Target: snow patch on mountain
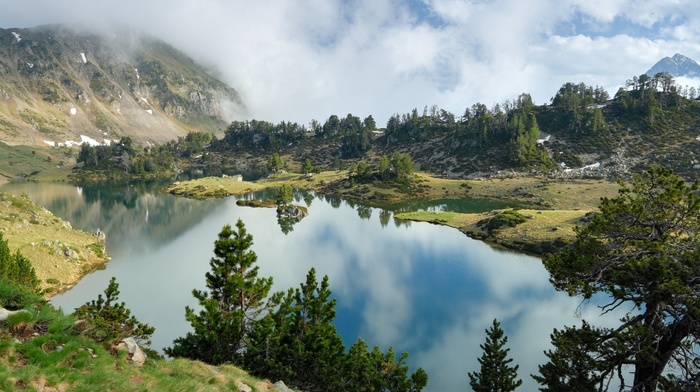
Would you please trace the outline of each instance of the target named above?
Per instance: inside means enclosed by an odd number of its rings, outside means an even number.
[[[67,140],[63,142],[56,142],[47,140],[43,140],[47,145],[56,147],[67,146],[65,147],[79,146],[85,143],[91,146],[110,145],[113,141],[106,138],[103,142],[99,142],[95,139],[85,135],[80,135],[80,141]]]

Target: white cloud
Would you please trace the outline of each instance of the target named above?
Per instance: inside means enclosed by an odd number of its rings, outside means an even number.
[[[381,125],[392,115],[435,104],[457,114],[478,101],[488,105],[512,98],[523,92],[531,93],[536,103],[545,103],[564,82],[585,82],[614,90],[630,77],[643,73],[662,57],[680,53],[700,60],[700,21],[689,16],[700,14],[700,3],[689,0],[569,0],[534,0],[526,2],[518,0],[431,0],[409,3],[393,0],[358,0],[244,1],[208,0],[193,2],[185,0],[126,0],[115,4],[83,0],[29,0],[16,5],[5,5],[0,20],[0,27],[30,27],[38,24],[83,22],[98,25],[118,21],[138,26],[174,44],[204,64],[217,66],[223,79],[241,92],[254,117],[273,121],[290,120],[306,123],[312,119],[324,120],[331,114],[373,115]]]

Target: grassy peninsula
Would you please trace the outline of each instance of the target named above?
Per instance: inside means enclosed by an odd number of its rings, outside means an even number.
[[[480,223],[504,211],[498,210],[480,213],[428,212],[409,212],[396,214],[395,218],[417,221],[425,221],[457,228],[471,237],[509,248],[535,253],[543,253],[555,246],[573,238],[575,226],[585,220],[586,214],[597,210],[601,197],[614,197],[620,185],[612,181],[579,179],[573,180],[554,179],[542,177],[526,177],[476,180],[458,180],[437,178],[424,173],[414,173],[409,180],[401,182],[375,182],[359,184],[348,182],[348,171],[327,171],[312,175],[290,173],[278,174],[256,181],[239,181],[235,178],[211,177],[174,183],[166,187],[164,191],[180,196],[201,199],[234,195],[278,187],[284,183],[296,188],[316,191],[382,207],[394,202],[419,199],[477,198],[510,201],[515,205],[525,205],[531,207],[518,209],[518,213],[526,217],[526,221],[511,227],[506,226],[493,230],[488,230]]]

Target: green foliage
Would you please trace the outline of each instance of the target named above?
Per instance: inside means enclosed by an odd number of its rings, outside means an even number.
[[[312,268],[307,275],[306,281],[295,290],[289,290],[277,310],[263,318],[250,333],[250,343],[244,357],[245,367],[255,374],[272,379],[280,379],[303,390],[326,391],[346,390],[361,391],[392,391],[401,392],[420,391],[427,383],[427,375],[421,368],[408,377],[408,368],[404,363],[408,355],[404,353],[397,359],[392,348],[383,354],[376,346],[370,353],[366,343],[360,339],[345,355],[341,338],[332,323],[335,316],[336,299],[332,299],[327,275],[319,284],[316,278],[316,271]]]
[[[477,225],[490,233],[501,228],[506,227],[514,227],[519,224],[525,222],[528,218],[515,210],[505,210],[489,218],[479,221]]]
[[[218,151],[241,149],[248,151],[255,151],[268,153],[276,151],[282,146],[287,146],[295,144],[303,140],[306,132],[305,126],[291,122],[283,122],[276,124],[267,121],[252,120],[248,121],[233,121],[228,127],[222,140],[212,144],[212,147]]]
[[[598,368],[589,369],[611,379],[622,364],[633,364],[634,372],[632,390],[655,390],[660,377],[669,366],[678,366],[681,381],[695,380],[700,371],[698,353],[692,349],[695,338],[700,331],[697,321],[700,317],[700,271],[700,196],[696,193],[700,187],[697,182],[690,186],[668,169],[656,167],[636,176],[630,186],[623,183],[618,197],[601,201],[600,213],[593,216],[588,226],[578,231],[576,239],[570,247],[560,253],[546,256],[543,262],[551,275],[550,280],[557,289],[588,298],[599,292],[611,297],[611,302],[602,309],[608,310],[629,304],[637,311],[621,321],[621,325],[613,331],[598,331],[591,346],[600,349],[612,347],[612,352]],[[574,355],[588,355],[575,347]],[[605,381],[591,377],[602,387]]]
[[[283,169],[283,164],[278,153],[273,153],[273,154],[269,156],[267,164],[267,170],[273,173],[275,173]]]
[[[14,283],[19,286],[27,289],[31,292],[37,292],[39,288],[39,280],[36,276],[36,274],[31,262],[18,251],[11,255],[8,243],[3,237],[2,231],[0,233],[0,277]]]
[[[355,391],[420,391],[427,385],[428,375],[420,368],[408,377],[408,368],[404,363],[407,358],[407,354],[403,353],[397,358],[391,346],[385,354],[376,346],[370,351],[366,342],[359,338],[356,343],[351,346],[346,356],[342,371],[343,376],[342,383],[342,390]]]
[[[562,111],[566,120],[568,130],[575,133],[581,131],[585,132],[589,131],[596,132],[605,126],[604,120],[600,108],[596,106],[603,104],[609,99],[609,94],[600,86],[593,87],[587,86],[583,83],[575,84],[570,82],[565,84],[559,89],[552,102],[553,106]]]
[[[481,366],[479,372],[472,372],[468,373],[472,390],[476,392],[510,392],[515,390],[522,384],[522,380],[517,378],[517,372],[519,365],[511,366],[512,358],[506,358],[510,349],[505,347],[508,340],[498,321],[494,318],[492,327],[486,330],[486,343],[479,345],[483,352],[482,356],[478,360]]]
[[[272,285],[272,278],[258,278],[257,255],[250,249],[253,243],[252,235],[248,234],[243,223],[239,218],[234,231],[229,224],[224,226],[214,244],[214,256],[210,261],[211,271],[206,273],[206,284],[208,291],[193,290],[193,295],[198,301],[202,309],[197,313],[191,307],[186,307],[186,318],[195,331],[174,340],[173,346],[164,350],[167,355],[201,360],[210,364],[239,363],[247,345],[248,333],[255,325],[259,315],[265,310],[272,308],[278,301],[280,295],[274,295],[267,301],[267,297]]]
[[[409,154],[393,153],[389,159],[392,168],[397,178],[404,178],[412,174],[415,169],[415,165],[410,155]]]
[[[305,157],[304,163],[302,167],[302,172],[305,174],[311,173],[314,169],[314,167],[311,162],[311,160],[307,157],[306,159]]]
[[[4,307],[4,308],[13,310],[22,309],[34,304],[38,304],[45,301],[34,291],[24,286],[19,285],[12,281],[5,278],[0,278],[0,306]]]
[[[613,371],[622,371],[621,366],[611,367],[606,362],[615,359],[616,354],[615,348],[609,344],[601,345],[600,337],[611,332],[609,329],[600,329],[592,327],[584,320],[581,327],[567,327],[561,331],[555,329],[551,336],[552,343],[555,349],[546,351],[545,355],[549,358],[549,362],[538,366],[540,374],[531,376],[543,386],[540,390],[546,392],[571,391],[592,392],[599,391],[607,378],[614,376]]]
[[[118,285],[115,278],[113,276],[104,292],[105,296],[99,294],[97,300],[93,300],[76,309],[73,315],[77,319],[82,320],[88,323],[89,327],[83,329],[84,334],[89,336],[97,341],[108,341],[106,342],[118,341],[127,337],[133,337],[138,341],[150,346],[150,338],[156,329],[138,321],[135,316],[131,316],[131,311],[126,307],[124,302],[117,302],[119,294]]]
[[[289,204],[293,201],[293,189],[290,185],[286,184],[282,184],[277,190],[275,194],[275,200],[277,205],[281,206]]]
[[[8,316],[6,322],[7,327],[11,330],[23,324],[30,325],[34,324],[35,320],[34,316],[30,312],[26,311],[21,311],[16,313],[15,313]]]
[[[308,272],[306,283],[295,290],[290,289],[277,310],[270,318],[251,334],[251,346],[245,357],[246,366],[256,374],[284,380],[289,383],[303,389],[320,387],[326,383],[331,391],[333,383],[338,381],[337,375],[344,348],[341,339],[331,322],[335,316],[335,299],[330,299],[330,292],[327,275],[319,287],[314,268]],[[271,330],[275,340],[268,340]]]

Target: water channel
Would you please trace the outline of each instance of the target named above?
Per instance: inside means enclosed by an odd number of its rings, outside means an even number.
[[[372,345],[408,352],[411,368],[423,367],[430,376],[427,391],[469,390],[467,372],[479,369],[480,346],[493,319],[499,319],[509,339],[510,357],[520,365],[519,376],[524,382],[522,390],[538,390],[530,376],[545,359],[543,351],[550,347],[551,329],[576,324],[585,319],[596,325],[614,325],[619,315],[608,314],[602,319],[597,307],[553,290],[539,258],[495,249],[486,244],[470,239],[455,229],[429,224],[395,220],[390,211],[354,205],[339,199],[297,193],[297,204],[308,205],[309,215],[285,234],[278,224],[274,209],[258,209],[236,206],[236,198],[202,201],[190,200],[160,193],[157,186],[139,183],[76,187],[68,184],[17,184],[4,185],[0,191],[19,194],[23,192],[58,216],[71,222],[73,227],[92,232],[99,229],[107,233],[107,252],[113,257],[105,269],[90,274],[72,289],[54,297],[51,302],[68,312],[94,298],[105,289],[112,275],[120,285],[120,298],[138,319],[156,327],[152,348],[161,350],[190,329],[184,318],[184,306],[197,306],[191,294],[192,288],[204,289],[204,278],[217,234],[225,224],[234,224],[240,217],[254,238],[253,250],[258,256],[261,276],[273,276],[276,291],[300,286],[310,268],[315,266],[318,276],[329,275],[332,292],[338,301],[335,324],[348,347],[360,337]],[[479,210],[499,207],[482,201],[452,206],[448,200],[412,208],[463,209],[471,203]]]

